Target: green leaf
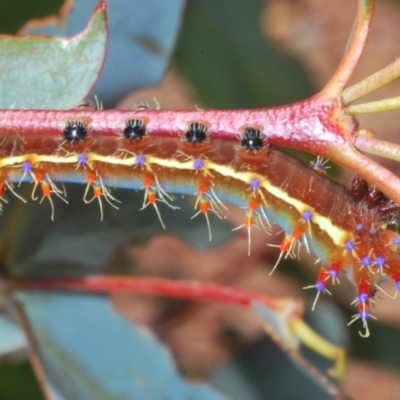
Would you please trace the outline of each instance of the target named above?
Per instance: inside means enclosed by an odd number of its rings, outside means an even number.
[[[21,399],[38,400],[44,400],[38,383],[28,362],[21,364],[2,364],[0,367],[0,400],[17,400]]]

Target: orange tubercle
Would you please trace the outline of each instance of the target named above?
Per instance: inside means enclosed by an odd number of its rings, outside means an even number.
[[[51,193],[51,189],[49,183],[45,182],[41,182],[41,187],[43,195],[49,197]]]
[[[208,185],[207,185],[204,183],[200,183],[198,189],[198,193],[201,195],[205,195],[208,190]]]
[[[44,176],[44,174],[40,172],[34,172],[33,174],[35,183],[40,183],[42,180]]]
[[[244,225],[248,227],[251,227],[253,225],[254,221],[254,215],[251,213],[246,213],[245,220],[245,221]]]
[[[147,189],[151,188],[153,184],[153,179],[149,177],[146,177],[144,180],[144,188]]]
[[[208,200],[206,199],[201,199],[200,202],[200,208],[201,212],[206,213],[208,212],[209,208]]]
[[[149,203],[154,204],[156,201],[156,192],[152,191],[148,191],[147,195],[148,201]]]
[[[93,194],[95,198],[100,198],[102,195],[102,191],[101,186],[95,185],[93,187]]]
[[[285,236],[279,247],[282,253],[288,251],[292,243],[293,239],[289,236]]]
[[[87,183],[89,184],[93,183],[96,179],[96,175],[92,172],[89,172],[87,175]]]

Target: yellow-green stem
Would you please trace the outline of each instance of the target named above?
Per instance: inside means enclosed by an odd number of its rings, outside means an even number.
[[[364,152],[375,155],[383,157],[388,159],[392,159],[396,161],[400,161],[400,146],[393,143],[388,142],[376,139],[376,138],[365,136],[358,136],[355,140],[355,144],[358,149]]]
[[[379,71],[357,83],[347,88],[343,92],[342,97],[344,104],[349,104],[360,98],[361,98],[392,82],[400,77],[400,58],[395,61]]]
[[[391,98],[372,102],[371,102],[354,105],[348,106],[346,109],[349,114],[354,115],[368,114],[376,112],[388,111],[400,108],[400,96]]]

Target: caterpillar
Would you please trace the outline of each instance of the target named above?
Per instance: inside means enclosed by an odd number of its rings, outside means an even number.
[[[368,321],[372,317],[370,307],[374,294],[382,281],[392,279],[400,290],[400,237],[395,233],[397,206],[375,188],[358,177],[354,179],[350,190],[328,178],[324,173],[324,162],[319,159],[311,167],[271,145],[267,133],[262,125],[245,120],[247,113],[243,113],[236,132],[229,141],[220,139],[205,119],[188,118],[185,122],[183,116],[196,116],[196,112],[183,114],[173,127],[179,134],[167,136],[163,131],[149,132],[152,119],[169,113],[160,111],[138,110],[118,112],[118,119],[114,111],[98,111],[78,108],[69,112],[20,110],[3,111],[2,134],[0,150],[0,198],[4,200],[4,193],[8,190],[17,195],[15,185],[27,180],[33,182],[32,199],[38,199],[37,190],[41,190],[40,201],[49,200],[54,218],[54,195],[67,203],[66,192],[59,187],[58,182],[84,183],[83,199],[86,203],[98,201],[103,219],[103,201],[116,208],[119,202],[112,194],[110,187],[144,189],[143,207],[153,206],[160,220],[161,226],[165,227],[156,203],[163,202],[174,209],[172,194],[185,194],[197,196],[195,215],[204,214],[212,240],[208,215],[212,212],[219,216],[223,215],[226,201],[244,207],[243,228],[248,230],[248,251],[250,255],[252,229],[256,225],[269,232],[271,221],[279,224],[286,232],[279,248],[280,253],[273,272],[281,259],[294,253],[300,244],[317,256],[322,265],[314,288],[317,292],[315,303],[331,279],[336,281],[343,270],[356,288],[357,313],[350,323],[361,319],[365,332],[360,335],[369,336]],[[49,131],[28,130],[18,124],[20,113],[37,116],[48,121]],[[96,113],[103,113],[104,124],[100,127],[95,123]]]

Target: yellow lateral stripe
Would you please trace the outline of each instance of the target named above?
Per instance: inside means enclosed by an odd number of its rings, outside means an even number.
[[[310,210],[313,216],[312,221],[319,226],[320,229],[328,234],[333,242],[338,246],[343,247],[345,241],[353,236],[350,232],[346,231],[332,224],[330,219],[315,212],[309,205],[289,196],[287,193],[280,188],[273,185],[264,177],[251,172],[241,172],[235,171],[232,167],[214,163],[203,158],[204,164],[202,169],[214,171],[223,176],[229,176],[237,180],[250,184],[255,175],[260,182],[260,186],[268,192],[274,197],[279,199],[292,206],[301,214],[306,210]],[[44,162],[50,163],[77,164],[79,154],[63,156],[41,155],[34,153],[29,155],[10,157],[0,160],[0,168],[17,164],[21,164],[27,160],[31,160],[33,164]],[[164,159],[145,154],[145,164],[156,164],[168,168],[186,170],[193,170],[193,163],[194,159],[182,162],[173,158],[169,159]],[[137,156],[122,158],[114,156],[105,156],[93,153],[86,153],[90,162],[96,161],[116,165],[134,166],[137,162]]]

